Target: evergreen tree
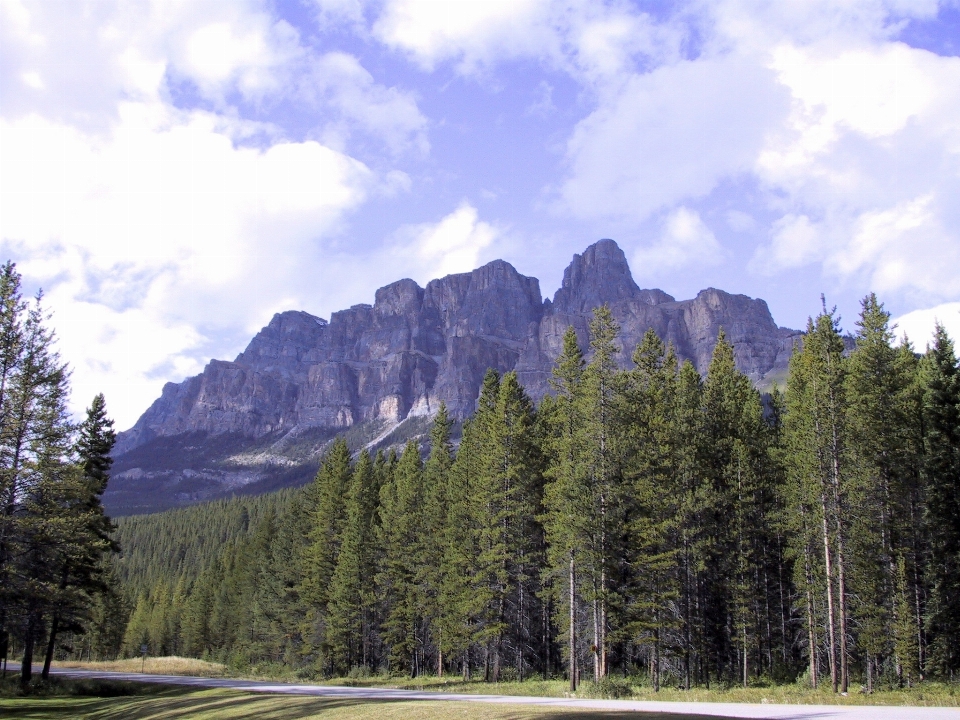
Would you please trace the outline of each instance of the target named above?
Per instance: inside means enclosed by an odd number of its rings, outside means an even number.
[[[543,413],[545,422],[549,427],[547,445],[548,464],[545,475],[543,524],[547,542],[546,584],[552,591],[555,621],[565,637],[564,652],[571,691],[575,691],[579,683],[580,663],[578,656],[582,642],[577,630],[577,612],[579,601],[579,564],[590,529],[590,510],[586,466],[582,437],[584,360],[574,329],[570,326],[564,334],[562,351],[554,366],[552,382],[557,398]]]
[[[679,546],[677,533],[682,489],[676,427],[677,359],[671,347],[669,352],[656,334],[650,329],[644,336],[633,355],[634,368],[627,372],[621,415],[625,432],[625,478],[630,485],[631,515],[628,525],[625,561],[629,571],[621,573],[618,583],[628,601],[624,638],[649,648],[651,676],[654,691],[660,688],[662,647],[669,643],[668,632],[678,626],[679,618],[671,609],[679,596],[680,575],[678,565]]]
[[[787,399],[786,431],[788,448],[787,459],[799,516],[810,520],[804,526],[810,532],[818,531],[820,552],[816,567],[812,556],[808,557],[812,566],[805,582],[818,582],[826,602],[825,639],[832,689],[845,692],[848,684],[847,570],[846,543],[849,530],[847,428],[845,385],[847,363],[835,313],[825,311],[815,320],[810,320],[802,348],[791,360]],[[809,544],[809,537],[798,536],[801,545]],[[815,637],[815,628],[809,627],[808,637]],[[818,619],[808,612],[808,623]]]
[[[926,511],[931,543],[929,571],[931,594],[928,624],[933,646],[932,659],[941,672],[953,672],[960,669],[960,374],[953,342],[942,326],[937,324],[933,343],[924,360],[925,391],[923,401],[923,416],[925,432],[925,453],[924,472],[927,488]]]
[[[868,687],[872,688],[874,669],[887,656],[894,653],[900,666],[921,667],[922,609],[909,600],[922,590],[915,584],[923,574],[916,548],[921,530],[911,519],[919,492],[920,447],[918,442],[920,422],[918,403],[913,402],[917,367],[911,351],[904,353],[893,347],[894,335],[889,326],[889,315],[873,293],[863,300],[854,350],[850,355],[846,380],[849,445],[851,459],[850,496],[851,596],[857,601],[851,609],[858,622],[858,644],[864,652]],[[910,643],[905,638],[894,646],[890,639],[912,626]],[[900,651],[908,646],[916,649],[917,657],[903,658]],[[896,624],[900,632],[890,632]],[[898,616],[907,610],[907,618]]]
[[[423,505],[421,460],[418,446],[412,441],[407,444],[391,478],[380,490],[380,515],[379,536],[382,549],[381,564],[377,577],[380,598],[383,603],[383,638],[388,650],[391,669],[408,668],[412,678],[423,672],[424,638],[423,605],[417,582],[417,570],[422,545],[419,524]]]
[[[101,499],[107,485],[112,460],[110,453],[115,442],[113,423],[107,416],[104,395],[98,394],[87,411],[87,417],[80,426],[75,449],[82,473],[64,495],[59,510],[61,535],[59,539],[62,548],[57,558],[59,581],[52,609],[42,676],[48,678],[58,635],[64,628],[76,633],[82,631],[94,596],[110,589],[102,574],[104,553],[119,550],[119,546],[111,537],[114,526],[104,512]],[[63,521],[68,513],[73,521],[64,527]],[[63,532],[68,526],[71,533]]]
[[[446,611],[442,597],[444,581],[444,560],[447,542],[456,540],[460,528],[449,527],[451,470],[454,462],[454,456],[451,438],[452,422],[447,412],[446,406],[442,401],[430,431],[430,454],[424,466],[423,562],[419,570],[418,582],[421,587],[425,606],[426,621],[432,635],[431,639],[437,650],[437,675],[442,678],[444,671],[445,654],[449,657],[450,643],[443,641]]]
[[[312,490],[314,507],[308,532],[309,544],[304,553],[305,571],[300,592],[310,608],[307,621],[308,643],[324,670],[329,664],[329,655],[325,649],[326,631],[326,614],[330,585],[335,570],[342,540],[342,531],[346,519],[345,500],[352,475],[351,456],[345,440],[341,437],[336,439],[323,460]]]
[[[357,666],[369,667],[372,658],[370,628],[374,613],[375,589],[373,583],[375,568],[375,548],[371,540],[375,532],[375,519],[378,501],[373,464],[368,452],[363,450],[355,466],[346,505],[346,521],[336,567],[331,582],[327,627],[327,640],[332,652],[335,666],[345,671]]]
[[[592,607],[594,680],[607,676],[608,634],[610,626],[610,609],[620,601],[611,580],[616,574],[617,558],[620,552],[618,541],[623,535],[623,487],[615,439],[617,422],[616,403],[618,372],[615,356],[619,351],[617,344],[619,329],[608,306],[604,305],[595,309],[590,325],[592,357],[583,375],[583,423],[580,429],[584,448],[592,518],[586,556],[586,569],[591,575],[586,596]]]

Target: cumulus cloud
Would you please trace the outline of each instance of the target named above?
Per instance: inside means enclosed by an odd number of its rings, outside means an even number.
[[[378,138],[395,156],[410,149],[424,155],[430,149],[426,134],[427,121],[409,94],[376,83],[371,75],[354,56],[340,52],[329,52],[311,62],[309,70],[299,79],[298,97],[317,107],[326,108],[333,118],[321,126],[321,134],[325,144],[348,149],[350,139],[359,133]]]
[[[774,55],[773,66],[793,96],[790,120],[779,133],[771,136],[755,167],[759,178],[781,193],[780,205],[804,210],[803,214],[789,211],[775,224],[770,245],[759,250],[755,264],[772,257],[775,266],[783,268],[818,262],[829,275],[863,278],[873,289],[905,292],[940,299],[960,292],[960,283],[948,269],[960,257],[960,232],[956,231],[958,214],[951,199],[960,191],[960,58],[945,58],[898,44],[888,44],[872,48],[830,53],[815,49],[780,48]]]
[[[640,248],[634,253],[631,265],[638,277],[654,277],[663,272],[693,265],[710,265],[718,263],[722,258],[722,250],[714,234],[696,211],[682,206],[675,210],[666,218],[662,234],[654,244]]]
[[[582,218],[625,217],[641,221],[659,210],[709,194],[720,180],[752,169],[768,131],[786,118],[789,107],[787,94],[777,86],[773,71],[733,55],[712,61],[684,61],[631,77],[621,90],[578,124],[567,146],[570,174],[560,189],[561,210]]]
[[[120,108],[120,121],[108,139],[34,116],[0,123],[5,152],[0,159],[0,236],[26,276],[49,290],[48,300],[56,314],[65,356],[74,364],[77,388],[101,387],[122,424],[129,424],[160,388],[155,376],[168,377],[196,371],[202,359],[218,349],[214,338],[226,331],[245,334],[256,330],[274,310],[303,305],[317,295],[305,259],[318,260],[321,239],[334,228],[344,212],[355,207],[382,182],[364,164],[314,142],[276,144],[265,150],[237,147],[215,116],[203,113],[180,114],[167,108],[133,104]]]
[[[488,0],[484,2],[443,3],[430,0],[389,0],[372,26],[372,34],[386,45],[405,52],[425,69],[432,70],[443,62],[453,62],[460,73],[468,75],[481,74],[506,61],[514,59],[534,59],[552,67],[567,71],[591,83],[617,81],[620,72],[678,54],[684,33],[672,23],[657,23],[649,15],[626,3],[598,3],[587,0]]]
[[[932,343],[934,330],[937,323],[944,327],[955,344],[960,340],[960,302],[952,302],[939,305],[935,307],[917,310],[905,314],[893,319],[891,323],[897,325],[897,333],[900,338],[907,337],[918,351],[924,351],[927,346]]]
[[[394,264],[398,271],[402,267],[407,269],[409,275],[421,283],[453,273],[467,272],[481,265],[487,252],[502,233],[497,227],[481,220],[477,209],[467,201],[463,201],[454,211],[434,223],[427,223],[405,226],[395,233],[393,254]]]
[[[106,131],[116,121],[119,101],[169,102],[172,94],[186,90],[227,116],[238,117],[234,103],[245,102],[262,112],[295,104],[301,112],[309,108],[317,118],[318,134],[336,139],[342,146],[355,135],[375,138],[393,151],[426,151],[426,122],[411,94],[376,83],[354,57],[341,52],[315,53],[303,44],[297,31],[284,21],[273,18],[263,0],[238,0],[234,2],[171,3],[164,0],[101,1],[90,4],[56,0],[12,0],[0,4],[0,93],[4,98],[2,116],[15,118],[32,112],[91,131]],[[277,128],[264,127],[259,131],[281,136]]]
[[[333,124],[346,121],[354,132],[378,137],[390,150],[425,149],[424,119],[409,96],[378,84],[349,54],[307,55],[292,27],[272,18],[260,3],[34,3],[13,1],[0,4],[0,87],[5,99],[0,111],[0,243],[31,285],[43,285],[65,356],[74,367],[74,409],[79,411],[97,391],[104,391],[120,427],[129,426],[156,395],[164,381],[199,371],[206,359],[235,352],[275,311],[298,307],[337,309],[353,287],[326,273],[325,257],[337,255],[329,246],[345,215],[373,196],[405,191],[410,179],[397,169],[377,173],[348,154],[350,135],[333,131]],[[326,108],[322,142],[286,140],[274,125],[243,120],[227,99],[238,94],[252,101],[299,99],[308,106]],[[171,83],[191,82],[213,110],[178,110],[170,100]],[[245,140],[254,134],[266,140],[253,148]]]

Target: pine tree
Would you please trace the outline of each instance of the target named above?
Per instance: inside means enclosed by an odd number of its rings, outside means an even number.
[[[100,499],[107,486],[112,459],[110,453],[115,442],[113,423],[107,416],[104,395],[98,394],[87,411],[87,417],[80,426],[75,449],[82,473],[64,498],[57,512],[62,516],[69,514],[72,521],[67,526],[73,532],[65,533],[61,520],[61,534],[59,540],[62,549],[57,558],[58,590],[52,610],[42,677],[48,679],[58,634],[64,628],[76,633],[82,630],[94,596],[109,589],[102,574],[104,553],[119,550],[119,546],[110,536],[115,528],[105,513]]]
[[[460,528],[449,527],[449,513],[451,472],[454,460],[451,438],[452,425],[445,404],[441,402],[430,432],[430,454],[424,467],[423,562],[419,570],[418,583],[421,587],[425,606],[426,621],[432,635],[431,639],[437,650],[437,675],[442,678],[444,671],[445,653],[449,656],[450,643],[444,641],[445,609],[442,598],[443,588],[443,564],[447,543],[456,540]]]
[[[327,628],[327,641],[331,649],[335,667],[345,671],[357,666],[368,667],[371,660],[370,625],[374,611],[375,589],[373,585],[375,566],[374,546],[371,541],[375,530],[374,522],[378,501],[373,464],[368,452],[364,450],[356,462],[346,504],[346,517],[341,546],[329,593]]]
[[[858,620],[858,643],[865,653],[869,688],[872,684],[873,669],[884,656],[895,653],[901,666],[920,667],[921,642],[917,635],[922,622],[922,610],[906,599],[920,589],[907,582],[908,576],[916,581],[922,574],[917,553],[913,552],[911,538],[918,529],[911,520],[912,506],[917,499],[920,458],[919,437],[920,413],[913,399],[917,369],[911,352],[904,353],[893,347],[894,335],[888,324],[890,316],[872,293],[863,300],[854,350],[850,355],[846,380],[846,396],[848,400],[848,427],[851,462],[850,492],[851,596],[858,601],[851,610]],[[893,646],[890,639],[903,633],[905,627],[914,627],[912,644],[902,641]],[[916,649],[917,657],[904,659],[899,653],[908,646]],[[908,617],[899,617],[906,610]]]
[[[928,625],[932,641],[932,661],[943,674],[960,669],[960,374],[953,342],[942,326],[937,324],[933,343],[924,360],[925,391],[923,401],[923,416],[925,432],[925,452],[924,473],[927,489],[926,511],[931,545],[929,572],[931,595]]]
[[[390,667],[394,669],[408,668],[412,678],[423,672],[423,630],[422,599],[419,594],[416,579],[421,543],[419,524],[423,505],[422,484],[422,468],[418,445],[411,440],[406,446],[390,480],[380,489],[380,516],[379,535],[382,548],[381,566],[377,575],[378,593],[384,605],[383,633],[384,641],[389,650]]]
[[[815,320],[810,320],[802,349],[792,357],[788,386],[786,428],[788,450],[787,454],[794,494],[799,504],[797,509],[800,516],[810,520],[804,525],[810,531],[818,525],[820,547],[819,568],[811,566],[807,582],[815,582],[822,576],[821,585],[826,602],[825,635],[832,689],[845,692],[848,684],[846,543],[849,527],[847,504],[849,490],[845,382],[847,361],[834,312],[825,311]],[[814,637],[814,629],[808,627],[808,636]],[[808,614],[808,622],[816,618]]]
[[[618,372],[615,356],[619,351],[617,344],[619,329],[608,306],[604,305],[595,309],[590,325],[592,357],[583,375],[583,424],[581,428],[581,440],[584,444],[587,475],[589,486],[592,522],[586,559],[591,578],[588,587],[588,599],[592,605],[594,680],[598,681],[607,675],[608,637],[611,607],[617,602],[616,591],[611,582],[619,549],[616,544],[623,533],[623,489],[615,440],[617,419],[615,397],[617,392]]]
[[[308,644],[317,654],[320,666],[325,669],[329,664],[329,656],[325,648],[326,632],[326,610],[330,598],[329,593],[330,585],[336,566],[341,544],[343,527],[346,520],[345,501],[352,474],[351,454],[343,437],[338,437],[325,456],[313,485],[314,507],[309,529],[309,544],[304,552],[305,570],[300,593],[311,608],[307,622]]]
[[[548,465],[545,476],[543,524],[547,542],[547,566],[545,582],[553,590],[553,604],[557,626],[565,631],[565,653],[571,692],[576,690],[579,683],[580,663],[578,659],[580,640],[577,630],[577,610],[579,602],[579,561],[589,532],[590,516],[586,464],[581,436],[583,424],[583,377],[585,364],[574,329],[570,326],[564,334],[562,351],[554,366],[552,382],[557,399],[543,415],[549,427],[547,446]]]
[[[680,596],[679,549],[677,530],[682,488],[676,427],[677,359],[671,347],[669,352],[656,334],[650,329],[644,336],[633,355],[634,368],[626,373],[621,419],[627,436],[623,441],[625,448],[625,478],[630,486],[631,515],[627,528],[628,539],[624,558],[630,570],[619,578],[622,593],[628,600],[624,638],[650,648],[651,679],[656,692],[660,687],[662,649],[669,644],[667,633],[677,627],[679,618],[672,612],[672,606]]]
[[[523,648],[531,603],[535,596],[531,584],[531,566],[536,560],[538,528],[532,521],[539,509],[541,468],[534,440],[534,415],[532,402],[520,386],[515,373],[507,373],[502,379],[491,369],[485,379],[474,423],[479,442],[473,451],[477,454],[476,474],[471,481],[473,489],[471,526],[476,528],[479,553],[476,559],[476,597],[480,610],[475,638],[484,646],[486,679],[499,682],[507,644],[513,645],[517,673],[522,676],[525,664]],[[508,616],[515,613],[513,621]]]

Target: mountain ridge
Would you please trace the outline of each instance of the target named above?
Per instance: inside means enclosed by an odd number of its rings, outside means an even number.
[[[799,331],[777,327],[764,301],[709,288],[681,302],[659,289],[642,289],[635,283],[622,250],[613,240],[601,240],[574,256],[553,299],[542,298],[538,279],[522,275],[508,262],[497,259],[475,270],[432,280],[424,287],[404,278],[377,289],[373,305],[359,304],[332,314],[329,321],[299,310],[277,313],[233,361],[211,360],[201,374],[167,386],[131,429],[118,434],[114,477],[104,499],[114,513],[142,512],[166,497],[175,506],[234,492],[258,492],[308,479],[326,442],[337,433],[353,434],[356,446],[385,441],[401,425],[432,416],[442,402],[460,420],[472,413],[483,375],[490,366],[504,373],[514,369],[532,397],[538,400],[548,392],[550,372],[568,326],[575,327],[582,347],[587,348],[589,319],[594,307],[607,303],[621,327],[621,365],[628,366],[633,348],[649,327],[704,373],[721,326],[733,345],[738,366],[758,384],[783,374]],[[150,504],[136,500],[145,494],[154,498]]]

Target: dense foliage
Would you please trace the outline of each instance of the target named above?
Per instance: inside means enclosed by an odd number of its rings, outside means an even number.
[[[918,357],[907,343],[896,345],[884,306],[866,297],[852,344],[841,337],[837,317],[823,308],[793,356],[787,390],[763,397],[735,366],[735,350],[721,333],[705,379],[651,331],[632,352],[630,369],[620,370],[618,328],[606,306],[594,312],[588,347],[569,329],[554,370],[554,394],[535,407],[514,374],[489,371],[455,453],[448,414],[441,407],[425,449],[411,441],[401,453],[352,456],[343,440],[333,443],[312,486],[281,495],[233,500],[156,516],[124,519],[118,532],[126,553],[115,566],[131,601],[121,650],[215,658],[243,666],[282,665],[315,676],[384,671],[408,674],[478,673],[488,680],[565,675],[572,684],[617,673],[644,674],[655,687],[803,680],[845,691],[850,683],[911,683],[960,668],[960,374],[951,341],[941,327],[926,355]]]
[[[108,480],[114,434],[102,394],[95,398],[84,421],[76,428],[70,421],[66,406],[69,372],[53,348],[54,338],[38,298],[30,304],[22,299],[19,276],[12,262],[0,267],[0,658],[5,660],[11,648],[23,651],[22,679],[29,682],[36,645],[46,639],[44,674],[46,678],[58,638],[65,632],[81,632],[92,618],[94,605],[108,594],[109,586],[102,556],[117,547],[110,535],[114,529],[99,502]]]

